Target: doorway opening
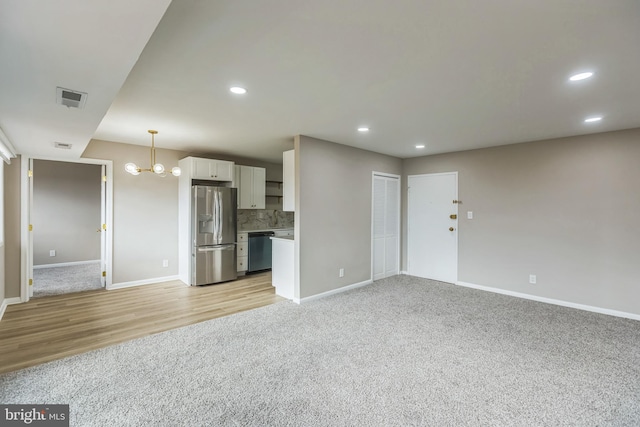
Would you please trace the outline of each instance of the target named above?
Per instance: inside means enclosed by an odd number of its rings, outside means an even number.
[[[27,183],[22,190],[23,207],[22,211],[23,225],[22,245],[26,250],[23,267],[23,278],[21,290],[21,300],[25,302],[33,298],[102,289],[110,282],[111,236],[111,221],[112,185],[110,177],[112,166],[110,161],[83,159],[77,161],[23,158],[22,170]]]
[[[101,165],[76,163],[35,159],[33,163],[33,203],[32,207],[33,241],[33,298],[91,290],[102,289],[100,261],[101,255],[100,236],[101,228]]]

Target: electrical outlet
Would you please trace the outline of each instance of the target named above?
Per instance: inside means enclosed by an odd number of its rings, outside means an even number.
[[[473,213],[472,211],[468,211],[467,214],[467,219],[471,220],[472,218],[473,220]]]
[[[529,275],[529,283],[531,284],[535,284],[537,283],[537,279],[536,275]]]
[[[340,268],[339,271],[339,277],[344,277],[344,268]]]
[[[56,255],[56,250],[50,250],[49,252],[49,256],[51,257],[55,257]]]
[[[164,261],[163,259],[162,266],[164,267],[168,267],[169,265],[169,261],[165,259]]]

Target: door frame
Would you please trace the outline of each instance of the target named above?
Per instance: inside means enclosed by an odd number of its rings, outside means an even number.
[[[375,198],[374,189],[374,181],[376,176],[397,179],[398,181],[398,195],[397,214],[398,222],[396,231],[398,236],[396,248],[397,257],[396,261],[398,268],[398,274],[403,270],[400,265],[401,247],[401,212],[402,194],[401,175],[373,171],[371,181],[371,215],[370,246],[370,279],[373,283],[374,273],[374,196]]]
[[[106,241],[104,247],[101,243],[101,268],[103,263],[106,273],[106,279],[105,290],[112,284],[113,222],[113,161],[109,160],[85,158],[74,159],[51,157],[31,157],[24,154],[21,158],[21,235],[21,275],[20,298],[21,302],[29,301],[31,294],[29,280],[33,278],[33,249],[32,234],[29,229],[31,222],[31,213],[33,202],[32,185],[33,181],[29,175],[30,167],[34,160],[43,160],[73,163],[103,165],[106,171],[106,182],[101,178],[106,184],[106,196],[103,204],[101,200],[101,215],[104,215],[106,227],[105,234]]]
[[[410,265],[409,267],[410,256],[409,252],[410,248],[411,233],[410,224],[411,205],[410,188],[410,178],[416,178],[432,176],[452,175],[455,176],[455,200],[458,200],[459,194],[459,180],[458,171],[453,171],[449,172],[434,173],[407,175],[407,215],[406,219],[407,235],[407,245],[406,260],[407,274],[410,274]],[[459,227],[460,223],[459,208],[458,204],[458,217],[457,228],[455,236],[455,244],[456,248],[455,261],[455,279],[453,283],[458,283],[459,252]]]

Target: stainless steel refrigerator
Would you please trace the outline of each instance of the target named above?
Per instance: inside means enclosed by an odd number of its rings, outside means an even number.
[[[193,215],[191,227],[192,233],[192,285],[204,285],[237,279],[236,258],[236,246],[237,230],[236,225],[237,189],[233,188],[201,185],[193,185],[192,190],[192,209]]]

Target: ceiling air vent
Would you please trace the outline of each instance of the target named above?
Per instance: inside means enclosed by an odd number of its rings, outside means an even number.
[[[70,149],[72,148],[72,144],[67,143],[55,142],[55,146],[56,148],[65,149]]]
[[[57,87],[57,103],[68,107],[77,108],[83,108],[85,104],[87,96],[87,93],[71,90],[59,87]]]

